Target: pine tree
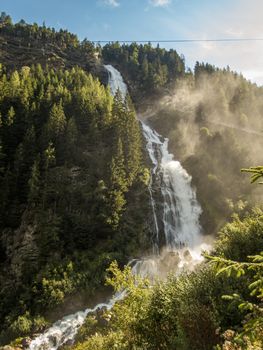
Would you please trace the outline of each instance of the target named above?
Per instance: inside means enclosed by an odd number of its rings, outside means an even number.
[[[44,152],[44,158],[45,170],[47,171],[48,168],[55,163],[56,159],[55,154],[55,147],[54,147],[52,142],[50,142],[47,148]]]
[[[128,189],[128,185],[126,177],[123,149],[122,143],[119,137],[118,141],[116,153],[111,162],[110,169],[111,176],[110,183],[110,193],[109,191],[110,198],[110,202],[111,214],[108,222],[113,228],[117,228],[121,215],[121,213],[124,209],[126,202],[125,197],[125,193]]]
[[[18,72],[16,71],[14,71],[11,76],[10,85],[11,91],[14,96],[15,94],[20,87],[20,77]]]
[[[4,163],[5,155],[3,151],[3,146],[0,138],[0,177],[3,173],[4,175],[4,168],[5,170]]]
[[[142,64],[142,78],[143,82],[146,82],[148,78],[149,70],[149,68],[147,56],[144,56],[144,58]]]
[[[114,189],[118,189],[122,191],[122,192],[126,192],[127,190],[127,184],[125,168],[125,162],[124,158],[123,147],[121,139],[119,138],[118,140],[116,154],[112,159],[111,166],[110,165],[111,175],[111,187]]]
[[[74,145],[77,139],[78,133],[77,127],[74,118],[70,118],[67,123],[66,134],[66,143],[70,146]]]
[[[33,205],[36,204],[39,198],[40,184],[40,179],[39,160],[39,156],[34,162],[34,163],[31,170],[31,174],[30,178],[28,182],[29,186],[28,203]]]
[[[7,118],[6,123],[9,127],[10,126],[14,123],[15,111],[13,107],[14,106],[11,106],[7,114]]]
[[[58,136],[59,136],[64,133],[64,131],[66,127],[66,119],[63,108],[62,104],[62,100],[60,100],[59,104],[54,104],[51,109],[49,116],[48,125],[48,131],[50,135],[52,140],[56,140]]]

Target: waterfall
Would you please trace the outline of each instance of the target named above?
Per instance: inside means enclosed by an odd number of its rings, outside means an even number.
[[[166,244],[166,247],[171,250],[174,250],[181,247],[187,247],[192,248],[200,243],[201,235],[200,236],[201,228],[199,222],[199,218],[202,212],[200,205],[197,201],[195,192],[191,186],[191,177],[181,165],[179,161],[173,160],[174,156],[168,152],[168,139],[163,139],[158,133],[142,122],[143,133],[146,140],[148,153],[153,164],[152,176],[159,177],[161,194],[163,198],[163,214],[162,219]],[[157,205],[151,196],[152,206],[154,207]]]
[[[46,331],[31,342],[29,348],[31,350],[55,350],[59,347],[63,345],[72,343],[75,337],[80,326],[84,323],[85,319],[89,313],[93,313],[102,308],[106,308],[108,311],[112,307],[117,300],[121,300],[123,297],[122,293],[118,293],[107,303],[101,303],[97,305],[92,309],[87,309],[83,311],[76,312],[75,314],[69,315],[64,317],[60,320],[56,322]]]
[[[112,66],[110,65],[106,65],[103,67],[105,67],[109,74],[108,83],[110,87],[111,92],[113,96],[115,95],[118,89],[119,89],[124,99],[127,93],[127,86],[123,80],[123,79],[119,71]]]
[[[130,261],[129,264],[132,268],[132,272],[143,277],[148,277],[153,280],[156,276],[161,277],[166,275],[169,271],[180,271],[185,268],[189,270],[193,268],[195,264],[201,260],[201,250],[207,246],[202,243],[200,232],[199,217],[201,213],[201,208],[197,201],[195,192],[191,186],[191,177],[181,165],[178,161],[173,160],[173,155],[168,152],[168,139],[164,139],[155,131],[141,121],[142,128],[146,143],[147,152],[152,163],[151,176],[149,187],[150,198],[153,216],[153,256]],[[65,317],[53,324],[48,330],[32,341],[29,347],[30,350],[56,350],[62,345],[73,342],[79,328],[83,323],[87,315],[96,311],[102,308],[111,309],[115,302],[122,299],[125,295],[125,291],[114,295],[107,303],[102,303],[97,305],[92,309],[87,309]],[[119,89],[124,99],[127,93],[127,87],[119,71],[110,65],[106,65],[105,67],[109,74],[109,83],[112,95]],[[160,253],[160,227],[157,217],[157,205],[153,189],[154,184],[157,179],[160,184],[159,189],[162,200],[162,223],[165,239],[165,248]]]

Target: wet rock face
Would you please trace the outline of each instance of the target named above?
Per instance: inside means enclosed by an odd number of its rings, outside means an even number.
[[[111,314],[108,311],[106,307],[103,307],[99,308],[95,311],[90,314],[89,313],[89,317],[92,317],[96,322],[96,327],[103,328],[107,327],[109,322],[111,318]]]
[[[169,273],[175,273],[179,270],[183,260],[185,260],[184,258],[184,254],[187,254],[188,261],[192,261],[192,257],[189,251],[183,253],[178,251],[167,251],[162,254],[159,264],[160,273],[163,278],[166,278]]]
[[[188,251],[190,250],[186,250],[183,255],[184,259],[189,262],[192,260],[192,257],[190,252]]]
[[[156,279],[165,280],[170,273],[174,275],[180,274],[184,271],[193,271],[198,264],[202,261],[201,252],[202,251],[198,252],[184,248],[181,248],[176,251],[164,250],[159,255],[155,256],[151,256],[142,260],[138,260],[135,265],[134,269],[137,275],[139,275],[144,278],[148,278],[151,283],[155,283]]]
[[[58,340],[56,336],[57,335],[50,335],[49,337],[49,341],[53,344],[55,345],[53,346],[57,346],[58,344]]]
[[[177,270],[178,266],[178,265],[180,262],[180,257],[178,252],[167,252],[160,260],[160,271],[161,271],[163,275],[167,275],[169,272]]]
[[[103,308],[98,309],[96,312],[96,318],[98,322],[98,326],[101,327],[105,327],[107,326],[109,321],[108,321],[106,316],[107,310],[104,306]]]
[[[28,337],[24,338],[23,338],[21,342],[22,348],[25,349],[29,347],[32,340]]]
[[[69,350],[74,344],[75,343],[73,339],[70,339],[66,341],[63,344],[63,345],[58,346],[58,349],[56,350]],[[43,350],[49,350],[49,348],[45,349]]]

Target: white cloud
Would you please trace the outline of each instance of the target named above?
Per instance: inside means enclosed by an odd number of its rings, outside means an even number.
[[[229,2],[229,5],[222,7],[218,6],[218,11],[214,11],[213,7],[201,8],[190,14],[194,20],[187,26],[183,26],[184,23],[179,20],[172,20],[162,23],[163,27],[169,32],[170,37],[196,39],[219,39],[224,38],[229,39],[262,38],[263,28],[262,14],[263,12],[263,0],[239,0],[237,1]],[[186,57],[186,64],[192,68],[197,60],[211,63],[220,67],[225,67],[229,65],[231,69],[239,73],[241,72],[245,77],[258,84],[263,86],[263,41],[243,41],[238,42],[208,42],[177,44],[170,45],[175,48]],[[211,11],[213,11],[213,17],[211,17]]]
[[[171,0],[152,0],[148,1],[151,2],[149,3],[155,7],[161,7],[166,6],[171,3]]]
[[[120,2],[119,4],[118,0],[104,0],[104,3],[109,6],[113,7],[117,7],[120,6]]]
[[[242,73],[243,75],[253,82],[257,83],[259,85],[263,86],[263,71],[260,71],[260,67],[258,70],[243,70]]]

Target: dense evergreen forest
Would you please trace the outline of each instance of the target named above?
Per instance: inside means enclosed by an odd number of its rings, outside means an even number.
[[[262,350],[263,326],[262,296],[263,292],[262,264],[263,238],[262,190],[260,186],[250,184],[248,177],[239,170],[262,162],[262,143],[263,88],[256,86],[228,68],[220,69],[198,61],[193,72],[186,69],[183,57],[174,50],[167,50],[150,45],[110,43],[102,47],[85,40],[80,42],[76,36],[64,30],[59,31],[23,21],[13,24],[11,17],[2,12],[0,19],[0,323],[0,344],[22,347],[22,339],[44,330],[48,324],[63,315],[92,302],[96,291],[108,296],[114,290],[127,289],[127,297],[101,316],[91,314],[79,330],[74,347],[66,344],[65,349],[88,350],[132,349],[225,350]],[[148,188],[151,164],[146,153],[138,114],[170,140],[169,149],[191,174],[203,212],[201,220],[204,234],[217,237],[213,250],[203,263],[193,272],[171,277],[149,288],[149,281],[133,276],[129,267],[124,267],[131,257],[140,257],[151,251],[152,219]],[[102,64],[112,64],[120,70],[128,84],[129,94],[124,101],[119,91],[113,98],[107,85],[107,73]],[[107,275],[107,286],[103,285]]]
[[[38,63],[15,70],[1,64],[0,83],[0,112],[1,198],[0,202],[1,222],[1,288],[0,315],[4,339],[24,334],[31,330],[38,331],[45,323],[39,315],[63,302],[66,297],[84,291],[87,297],[94,293],[95,288],[103,286],[105,269],[114,258],[125,264],[129,257],[149,247],[147,231],[148,195],[147,189],[148,173],[143,153],[141,131],[130,99],[123,101],[118,93],[113,100],[110,91],[88,72],[77,66],[70,69],[64,69],[49,65],[42,66]],[[13,26],[9,23],[1,35],[16,33],[17,25]],[[32,28],[22,24],[26,37]],[[15,319],[22,316],[27,324],[21,324]],[[40,39],[44,28],[36,32]],[[137,213],[136,208],[140,202],[141,211]],[[73,37],[65,32],[64,39]]]
[[[87,40],[79,41],[76,35],[70,33],[66,30],[55,31],[55,29],[46,27],[44,23],[40,27],[37,23],[31,24],[27,24],[23,19],[19,23],[13,24],[10,16],[2,11],[0,19],[1,45],[0,49],[2,62],[9,68],[21,68],[22,66],[31,65],[34,63],[44,65],[49,64],[55,68],[71,68],[76,65],[87,70],[96,71],[96,67],[95,48],[93,44]]]
[[[104,60],[120,68],[121,71],[129,85],[131,95],[136,103],[137,104],[145,104],[145,100],[148,96],[152,98],[161,94],[172,84],[177,80],[185,76],[185,67],[184,58],[179,56],[176,50],[171,49],[168,51],[158,46],[155,48],[150,43],[145,45],[134,43],[129,45],[125,44],[121,45],[117,42],[107,44],[102,48],[101,53]]]

